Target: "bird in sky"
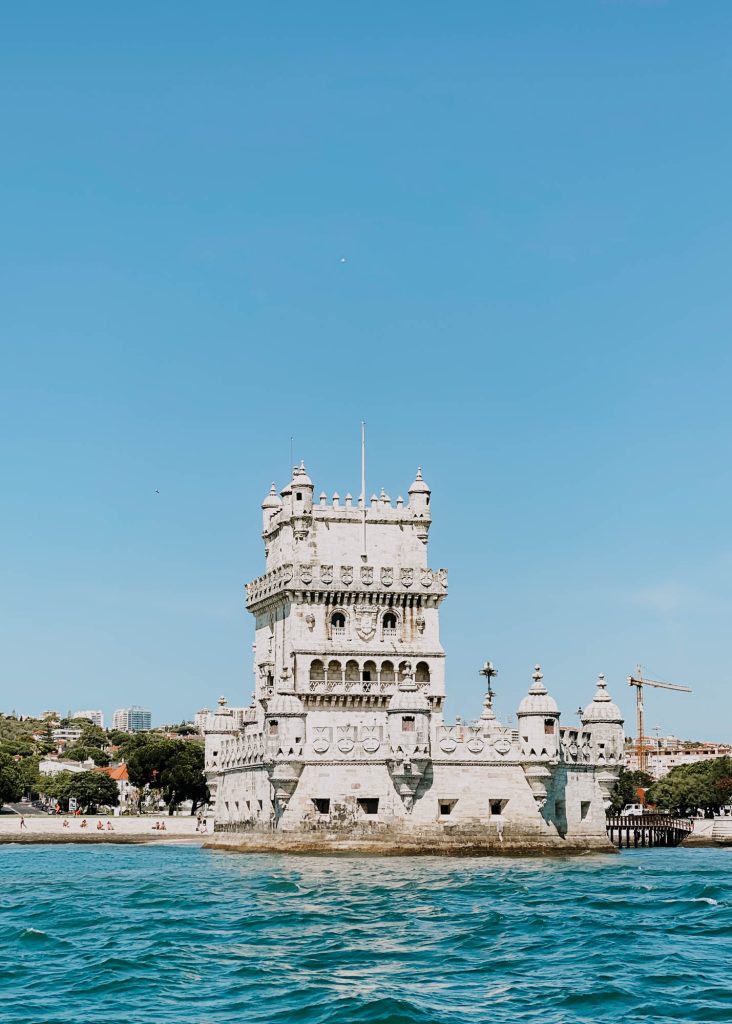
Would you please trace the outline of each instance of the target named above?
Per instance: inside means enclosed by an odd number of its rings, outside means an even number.
[[[155,492],[156,494],[160,494],[159,488],[158,490],[156,487]]]
[[[347,262],[347,258],[345,257],[341,257],[339,262],[343,264]]]

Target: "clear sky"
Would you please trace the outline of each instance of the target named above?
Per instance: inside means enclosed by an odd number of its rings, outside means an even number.
[[[731,742],[730,307],[732,5],[728,0],[422,3],[17,4],[4,7],[0,33],[1,201],[0,294],[0,708],[23,713],[143,703],[158,721],[185,719],[223,692],[236,704],[250,699],[253,627],[243,605],[243,584],[263,571],[260,503],[272,479],[286,483],[291,434],[317,489],[359,492],[359,419],[369,423],[368,489],[404,494],[420,462],[433,491],[432,566],[451,570],[442,637],[448,656],[449,713],[475,716],[481,705],[481,661],[496,663],[499,713],[513,713],[538,660],[568,722],[603,670],[634,732],[628,674],[639,661],[649,675],[693,686],[694,695],[648,693],[648,728]]]

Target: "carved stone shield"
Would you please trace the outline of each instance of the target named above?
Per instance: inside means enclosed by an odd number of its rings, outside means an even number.
[[[391,586],[393,583],[393,567],[383,567],[380,574],[381,582],[383,586]]]
[[[331,740],[331,732],[330,728],[324,727],[316,727],[315,731],[316,735],[313,744],[313,748],[317,754],[323,754],[329,749]]]
[[[495,750],[501,755],[507,754],[511,748],[511,741],[505,736],[500,736],[494,740],[493,745]]]
[[[373,582],[373,566],[362,566],[360,570],[360,575],[361,583],[369,587]]]
[[[308,585],[312,582],[313,576],[312,567],[309,565],[304,565],[300,567],[300,577],[303,584]]]
[[[321,565],[320,570],[320,576],[322,584],[328,584],[332,583],[333,579],[333,565]]]
[[[282,578],[285,583],[287,583],[291,581],[293,577],[293,564],[286,564],[282,566]]]
[[[341,566],[341,570],[340,574],[341,578],[341,582],[345,585],[350,585],[353,581],[353,566],[349,565],[350,566]]]
[[[371,640],[375,634],[376,630],[376,610],[368,608],[363,610],[358,611],[356,617],[356,629],[359,637],[363,640],[367,642]]]
[[[414,579],[414,570],[410,568],[402,568],[400,572],[401,584],[405,587],[411,587],[413,583]]]
[[[423,569],[421,573],[421,583],[423,587],[428,588],[432,585],[433,577],[432,571],[428,569]]]

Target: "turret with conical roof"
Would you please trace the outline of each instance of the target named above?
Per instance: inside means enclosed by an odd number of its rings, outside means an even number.
[[[517,715],[521,752],[523,756],[532,758],[553,759],[559,755],[559,711],[556,701],[549,694],[544,684],[540,666],[536,665],[532,677],[533,683],[528,692],[519,705]]]
[[[273,481],[271,487],[263,502],[261,507],[263,512],[263,532],[266,533],[271,523],[272,516],[276,514],[282,507],[282,503],[281,499],[277,493],[276,487]]]
[[[623,715],[608,693],[604,674],[599,674],[597,682],[597,689],[592,701],[584,709],[581,716],[584,731],[589,733],[592,752],[595,760],[599,762],[617,761],[623,758]]]

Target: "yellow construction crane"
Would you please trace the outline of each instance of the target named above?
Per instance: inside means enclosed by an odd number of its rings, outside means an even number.
[[[636,745],[639,771],[647,771],[647,747],[645,742],[646,738],[644,734],[644,708],[643,687],[648,686],[681,692],[692,692],[691,688],[676,684],[643,678],[641,666],[636,665],[636,674],[628,677],[629,686],[636,686]]]

